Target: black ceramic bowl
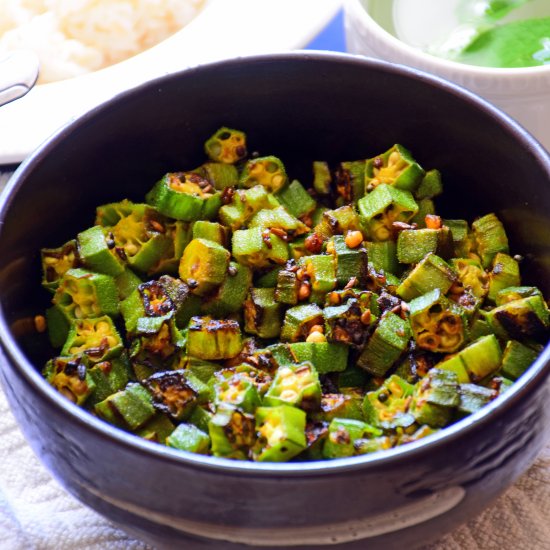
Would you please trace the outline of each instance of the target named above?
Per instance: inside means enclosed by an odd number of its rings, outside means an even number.
[[[447,216],[472,218],[495,210],[506,223],[513,252],[524,255],[523,280],[537,284],[550,296],[550,160],[542,148],[522,129],[490,105],[451,84],[406,68],[344,55],[296,53],[227,61],[189,70],[153,82],[115,98],[62,130],[29,158],[12,179],[0,204],[0,335],[4,358],[1,374],[9,402],[29,442],[49,470],[77,498],[129,530],[159,545],[226,548],[247,544],[264,547],[343,545],[348,548],[411,548],[437,537],[478,513],[524,471],[542,448],[550,422],[549,348],[511,390],[478,413],[425,440],[375,455],[313,463],[257,464],[191,455],[150,443],[116,429],[76,407],[46,384],[38,372],[46,357],[40,338],[19,336],[17,321],[46,307],[47,297],[40,287],[39,248],[59,244],[92,223],[96,205],[128,197],[138,201],[163,172],[197,166],[203,160],[202,141],[222,124],[245,130],[254,149],[282,157],[291,175],[308,182],[307,168],[313,159],[340,160],[372,156],[399,141],[409,147],[423,165],[442,169],[446,190],[440,208]]]

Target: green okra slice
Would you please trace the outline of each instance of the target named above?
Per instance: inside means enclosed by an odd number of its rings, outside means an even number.
[[[93,405],[105,399],[110,395],[125,388],[132,377],[132,373],[129,361],[126,352],[122,352],[120,356],[104,361],[97,363],[88,370],[88,374],[95,384],[95,388],[88,404]]]
[[[204,148],[206,153],[210,159],[216,162],[221,162],[227,164],[234,164],[244,159],[247,155],[246,142],[246,135],[244,132],[226,127],[220,127],[205,143]]]
[[[474,384],[459,384],[459,393],[460,401],[457,407],[459,412],[465,415],[473,414],[497,397],[498,391]]]
[[[367,242],[366,245],[368,260],[377,271],[382,271],[385,273],[390,273],[395,275],[399,275],[401,271],[397,257],[397,245],[395,241],[389,240],[376,242],[372,241]]]
[[[263,405],[270,406],[289,405],[298,407],[307,410],[313,410],[317,408],[321,399],[321,388],[318,373],[311,363],[307,362],[279,367],[277,371],[270,387],[264,396]]]
[[[269,193],[276,193],[284,187],[288,180],[285,168],[281,160],[274,156],[265,156],[251,159],[247,161],[242,170],[239,183],[242,187],[249,188],[253,187],[257,185],[262,185]]]
[[[427,228],[426,217],[429,215],[435,215],[436,212],[435,205],[432,199],[425,198],[423,199],[415,199],[417,203],[418,207],[418,211],[416,213],[409,221],[410,224],[416,224],[419,229]]]
[[[323,460],[322,450],[327,437],[328,437],[328,428],[329,422],[309,420],[306,419],[305,438],[306,436],[306,450],[300,456],[310,460]]]
[[[68,319],[78,319],[94,317],[98,317],[105,314],[114,317],[118,315],[118,293],[114,279],[108,275],[92,272],[79,267],[67,271],[61,280],[53,298],[53,304],[57,306]]]
[[[496,306],[501,306],[509,302],[523,298],[534,296],[539,296],[543,299],[542,292],[537,287],[527,286],[512,286],[502,290],[498,292],[495,298]]]
[[[192,224],[176,220],[175,222],[165,224],[165,234],[169,241],[168,246],[163,250],[161,254],[157,254],[158,260],[146,270],[148,275],[161,274],[177,274],[179,265],[183,252],[192,239]],[[148,244],[147,252],[156,245],[154,243]]]
[[[262,397],[268,390],[272,382],[273,378],[270,372],[274,369],[269,365],[265,365],[258,360],[258,369],[248,364],[241,364],[234,367],[226,368],[222,369],[215,373],[214,379],[209,382],[216,380],[225,380],[235,376],[250,382],[254,385],[259,396]],[[251,357],[262,357],[262,351],[257,355]],[[265,368],[270,371],[262,370]]]
[[[156,411],[152,403],[152,398],[148,390],[138,383],[129,383],[125,389],[115,393],[95,405],[94,410],[97,415],[108,422],[122,428],[135,431],[141,428],[155,415]]]
[[[413,433],[407,433],[405,432],[399,435],[397,444],[400,445],[409,443],[423,439],[423,438],[438,432],[441,429],[437,428],[433,428],[427,425],[423,425],[418,427]]]
[[[227,275],[214,294],[207,299],[202,305],[202,311],[210,316],[221,317],[240,311],[252,284],[252,270],[247,266],[242,265],[236,262],[230,261],[227,271]]]
[[[198,220],[192,223],[192,239],[204,239],[215,242],[226,248],[229,244],[229,239],[230,233],[227,227],[219,223],[206,220]]]
[[[456,302],[461,302],[460,298],[466,293],[473,295],[477,303],[481,302],[487,295],[489,291],[489,276],[478,260],[466,258],[454,258],[450,260],[450,264],[457,274],[457,279],[454,284],[451,293]]]
[[[284,239],[274,233],[269,229],[263,229],[259,227],[243,230],[237,230],[233,233],[232,242],[232,249],[233,255],[237,262],[255,269],[269,266],[273,264],[277,264],[281,265],[285,264],[289,257],[288,246]]]
[[[124,256],[117,253],[116,243],[112,234],[101,226],[97,225],[82,232],[77,235],[77,241],[79,256],[83,265],[87,268],[95,272],[102,273],[115,277],[121,274],[124,270]]]
[[[495,336],[491,334],[480,338],[470,344],[459,352],[461,358],[471,381],[475,383],[496,372],[500,367],[502,360],[502,353],[499,342]]]
[[[276,198],[291,215],[297,218],[301,218],[311,213],[316,208],[317,204],[315,200],[306,190],[298,180],[293,180],[277,192]]]
[[[277,280],[279,272],[283,270],[287,266],[276,265],[272,267],[268,267],[266,271],[262,270],[258,273],[256,275],[254,282],[254,286],[257,288],[275,288],[277,285]]]
[[[453,256],[461,258],[469,257],[475,245],[474,241],[473,234],[470,230],[468,222],[462,219],[443,219],[442,222],[444,226],[448,227],[451,233],[451,236],[453,243],[454,252]]]
[[[517,380],[529,367],[537,358],[541,351],[542,348],[534,349],[523,344],[515,340],[509,340],[506,344],[503,353],[500,373],[507,378],[513,380]]]
[[[415,198],[419,200],[424,199],[431,199],[442,194],[443,190],[442,178],[439,170],[435,169],[431,169],[425,173],[418,187],[414,193]]]
[[[429,253],[408,273],[396,290],[397,295],[407,301],[427,293],[435,289],[439,289],[444,295],[449,290],[457,278],[456,272],[446,261],[433,253]]]
[[[382,184],[387,184],[397,188],[412,192],[416,190],[425,174],[421,166],[415,161],[410,152],[400,144],[396,144],[384,153],[376,157],[367,160],[365,168],[365,189],[367,193],[371,191]]]
[[[221,162],[206,162],[194,171],[209,181],[209,182],[216,190],[221,191],[230,187],[237,187],[239,179],[238,169],[234,165]]]
[[[339,373],[337,377],[337,385],[339,390],[343,391],[350,388],[364,387],[367,383],[369,376],[364,369],[362,369],[354,364],[348,364],[345,370]]]
[[[459,383],[470,383],[470,376],[463,360],[460,353],[457,353],[452,355],[446,356],[444,360],[436,364],[435,368],[452,372],[456,375]]]
[[[281,304],[296,305],[298,302],[298,295],[301,282],[298,278],[296,269],[282,269],[277,272],[276,286],[275,288],[274,299]]]
[[[80,261],[78,253],[78,249],[76,240],[71,240],[60,247],[52,249],[46,248],[41,249],[41,259],[43,276],[42,281],[42,286],[53,293],[58,286],[60,281],[66,272],[70,269],[78,267]]]
[[[211,292],[223,282],[227,275],[230,259],[230,255],[229,251],[219,244],[215,242],[204,239],[193,239],[187,246],[184,251],[179,266],[179,276],[189,287],[193,293],[202,296]]]
[[[331,238],[327,245],[327,251],[334,256],[336,271],[336,280],[338,285],[345,286],[351,279],[355,277],[359,286],[363,286],[368,275],[368,259],[367,250],[362,246],[355,248],[351,248],[346,244],[344,235],[336,235]]]
[[[341,372],[347,367],[349,350],[347,346],[340,343],[322,342],[297,342],[288,344],[289,351],[295,363],[300,363],[307,362],[311,363],[319,374],[326,374],[330,372]]]
[[[210,411],[208,407],[196,406],[190,416],[186,422],[195,426],[205,433],[209,433],[209,423],[212,418],[214,413]]]
[[[499,252],[509,254],[509,248],[507,236],[504,228],[501,222],[493,212],[475,220],[472,225],[477,250],[484,268],[488,268],[491,264],[496,254]]]
[[[345,203],[356,202],[365,195],[365,172],[366,160],[358,160],[356,161],[346,161],[339,164],[335,171],[335,181],[337,193]]]
[[[43,374],[48,382],[60,393],[77,405],[82,406],[94,392],[96,388],[93,376],[90,375],[90,363],[86,356],[60,356],[48,361],[43,370]]]
[[[336,209],[330,210],[323,210],[319,211],[320,219],[314,226],[314,233],[320,236],[323,240],[327,240],[334,235],[345,234],[349,231],[363,230],[362,222],[356,210],[353,205],[345,205]]]
[[[286,342],[296,342],[300,340],[305,340],[309,333],[309,330],[315,325],[323,325],[323,312],[320,307],[315,304],[303,304],[287,309],[280,335],[281,341]]]
[[[357,361],[358,365],[374,376],[384,376],[391,366],[396,362],[407,347],[411,336],[411,330],[408,321],[404,320],[392,312],[389,311],[383,314],[375,330],[365,346]]]
[[[54,305],[46,310],[45,314],[49,340],[53,348],[61,348],[66,341],[74,319],[63,309],[56,305]]]
[[[419,347],[433,352],[452,353],[458,350],[464,344],[466,337],[467,319],[463,309],[446,298],[438,288],[413,300],[409,304],[409,317],[414,339]]]
[[[76,319],[70,330],[66,341],[61,351],[61,355],[66,356],[70,355],[77,356],[86,355],[91,363],[96,363],[119,356],[123,350],[123,342],[111,318],[107,316],[94,318]]]
[[[353,347],[359,348],[364,344],[370,331],[371,325],[378,319],[368,307],[362,306],[357,298],[351,298],[341,305],[325,307],[323,311],[325,320],[325,335],[328,342],[334,342],[346,344]]]
[[[221,194],[215,190],[208,180],[196,173],[190,172],[175,172],[165,174],[146,195],[146,202],[154,207],[162,214],[174,219],[188,222],[203,219],[211,219],[215,218],[221,206]]]
[[[361,438],[356,440],[354,444],[355,454],[358,455],[368,454],[385,450],[392,448],[394,445],[394,437],[386,436],[378,436],[380,437],[365,438]]]
[[[358,207],[360,215],[366,229],[372,240],[377,241],[384,241],[392,239],[394,222],[407,222],[415,215],[418,210],[418,206],[410,192],[385,184],[381,184],[372,191],[358,201]]]
[[[354,444],[360,440],[382,436],[382,431],[362,421],[353,419],[343,418],[334,418],[330,423],[328,431],[328,435],[324,443],[323,450],[323,458],[330,459],[354,456],[357,452]]]
[[[208,454],[210,446],[210,436],[206,433],[195,426],[191,424],[182,423],[176,427],[174,431],[166,438],[166,445],[173,448],[198,454]]]
[[[325,300],[326,294],[336,288],[337,281],[336,278],[336,269],[334,257],[331,253],[327,255],[319,255],[305,256],[299,260],[298,265],[303,268],[305,273],[309,279],[311,293],[309,298],[311,302],[323,304]]]
[[[359,393],[355,394],[349,393],[331,393],[322,395],[319,411],[313,413],[313,419],[320,421],[330,422],[335,418],[346,418],[364,421],[362,406],[363,396]]]
[[[216,407],[223,403],[229,404],[237,407],[241,410],[253,414],[255,410],[261,403],[261,399],[256,384],[249,378],[231,369],[224,369],[212,377],[214,398],[213,401]]]
[[[157,413],[140,428],[134,432],[135,434],[144,439],[165,445],[169,436],[173,433],[176,427],[163,413]]]
[[[381,386],[376,390],[367,392],[364,398],[362,405],[363,413],[365,421],[371,425],[384,430],[394,431],[399,428],[407,428],[415,423],[415,418],[408,411],[411,399],[414,389],[413,385],[402,378],[394,374],[387,378]]]
[[[484,316],[497,336],[503,339],[508,339],[523,340],[527,338],[533,338],[542,342],[546,340],[550,319],[547,305],[540,295],[534,295],[508,302],[485,313]]]
[[[208,425],[211,442],[211,451],[214,456],[243,460],[247,459],[256,440],[255,420],[254,415],[246,413],[231,405],[227,404],[220,404],[215,414],[210,420]]]
[[[249,222],[249,228],[254,228],[259,227],[264,230],[269,229],[281,230],[279,235],[284,237],[285,233],[289,236],[298,236],[309,232],[309,227],[287,211],[283,206],[273,208],[267,209],[262,209],[253,216]]]
[[[491,271],[489,273],[489,289],[487,298],[494,303],[499,292],[509,287],[517,287],[521,284],[519,264],[515,259],[504,253],[498,252],[493,259]]]
[[[328,163],[324,161],[315,161],[312,163],[313,179],[313,188],[315,192],[321,195],[326,195],[330,194],[331,190],[331,186],[332,180],[330,169]]]
[[[267,339],[279,336],[281,330],[283,310],[281,304],[275,300],[275,289],[271,288],[251,288],[243,304],[244,322],[244,328],[245,332]]]
[[[171,371],[156,372],[142,382],[152,395],[153,406],[159,411],[178,421],[186,420],[191,414],[193,410],[196,406],[207,402],[209,398],[209,390],[206,384],[202,382],[186,370],[169,370]]]
[[[254,461],[269,462],[283,462],[288,461],[306,449],[307,444],[305,435],[306,423],[306,414],[302,409],[286,405],[271,407],[257,407],[255,414],[256,429],[258,437],[252,449],[252,457]]]
[[[415,264],[422,260],[427,254],[432,253],[436,254],[444,258],[449,258],[453,251],[450,236],[450,232],[448,228],[432,229],[425,228],[412,230],[406,229],[399,232],[397,243],[397,257],[399,262],[407,264]]]
[[[143,281],[137,274],[130,269],[131,268],[126,267],[122,273],[115,278],[115,283],[117,288],[118,294],[120,301],[122,301],[129,297],[137,288]]]
[[[412,398],[410,408],[410,412],[414,417],[417,423],[421,425],[427,425],[433,428],[439,428],[448,424],[452,417],[453,411],[460,403],[459,384],[457,375],[453,372],[448,370],[440,370],[435,368],[430,370],[426,376],[417,383]]]
[[[231,320],[219,320],[213,319],[207,316],[195,316],[190,320],[187,336],[187,350],[189,354],[198,358],[206,360],[212,360],[229,359],[238,355],[242,348],[242,340],[241,331],[238,322]]]

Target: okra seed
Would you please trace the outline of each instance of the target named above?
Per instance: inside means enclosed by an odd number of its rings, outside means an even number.
[[[348,231],[348,232],[345,238],[345,244],[350,248],[356,248],[360,246],[363,240],[363,236],[361,231],[355,230],[357,231]]]
[[[306,342],[311,343],[319,343],[326,342],[326,338],[324,334],[320,332],[314,332],[310,333],[306,340]]]
[[[399,162],[400,157],[399,153],[396,151],[395,151],[391,153],[388,160],[388,165],[391,166],[397,164],[398,160]]]
[[[321,325],[313,325],[310,329],[310,334],[316,332],[324,333],[324,327]]]

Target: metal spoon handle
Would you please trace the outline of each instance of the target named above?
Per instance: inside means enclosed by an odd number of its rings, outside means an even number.
[[[0,106],[10,102],[25,95],[35,84],[38,77],[39,69],[39,61],[37,56],[34,52],[27,50],[19,50],[9,53],[7,56],[0,58]]]

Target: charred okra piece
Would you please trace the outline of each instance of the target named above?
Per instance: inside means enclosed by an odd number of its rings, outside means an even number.
[[[442,180],[440,171],[436,169],[431,169],[425,173],[418,187],[414,193],[415,198],[418,200],[427,199],[431,199],[442,194],[443,188]]]
[[[189,324],[187,339],[187,350],[189,354],[200,359],[209,360],[229,359],[238,355],[242,348],[242,339],[239,324],[233,320],[216,320],[206,316],[204,317],[193,317]]]
[[[258,185],[262,185],[269,193],[275,193],[283,188],[288,180],[284,165],[280,159],[274,156],[267,156],[248,160],[243,169],[240,178],[240,186],[248,188]]]
[[[362,222],[355,208],[351,205],[345,205],[333,210],[326,210],[322,211],[320,221],[314,226],[314,233],[319,236],[322,240],[326,240],[335,235],[344,235],[351,231],[362,231]]]
[[[343,304],[338,306],[329,306],[324,308],[325,327],[326,341],[343,343],[358,348],[364,344],[368,335],[371,325],[376,321],[376,317],[369,308],[361,306],[358,299],[353,298],[348,300]]]
[[[166,444],[170,447],[198,454],[208,454],[210,443],[210,439],[209,435],[193,425],[182,423],[166,438]]]
[[[491,327],[498,336],[504,339],[510,339],[523,340],[527,338],[533,338],[545,343],[550,321],[548,307],[542,298],[538,295],[536,295],[511,301],[493,309],[484,314]]]
[[[382,184],[387,184],[407,191],[414,192],[419,185],[425,173],[421,167],[413,158],[411,154],[406,148],[399,144],[397,144],[381,155],[367,160],[365,170],[365,189],[368,194],[375,188]]]
[[[153,405],[156,409],[165,414],[178,421],[185,420],[190,416],[194,408],[199,404],[204,403],[208,400],[209,394],[207,386],[191,374],[183,370],[176,370],[172,371],[157,372],[143,381],[144,386],[148,389],[152,396]]]
[[[96,273],[80,268],[68,270],[61,280],[53,298],[53,302],[69,320],[96,317],[103,315],[116,316],[118,312],[118,293],[114,279],[107,275]]]
[[[134,431],[144,426],[155,414],[155,408],[153,407],[151,395],[144,387],[137,383],[129,383],[125,389],[113,394],[104,400],[96,404],[94,408],[97,415],[108,422],[119,427]]]
[[[373,391],[367,392],[363,401],[363,409],[364,419],[371,425],[386,430],[393,431],[399,428],[407,428],[415,423],[415,418],[408,411],[414,387],[402,378],[396,375],[393,375],[386,379],[380,388]]]
[[[464,310],[444,297],[438,288],[432,291],[409,302],[410,314],[410,322],[414,338],[420,348],[435,352],[452,353],[458,350],[465,340],[466,318]]]
[[[407,301],[427,293],[435,289],[439,289],[444,294],[449,290],[457,278],[456,271],[444,260],[431,252],[413,268],[397,288],[396,292],[398,296]]]
[[[296,456],[306,448],[306,438],[305,434],[306,422],[306,414],[302,409],[286,405],[271,407],[258,407],[255,414],[256,426],[258,437],[252,451],[254,461],[271,462],[282,462],[287,461]]]
[[[366,160],[359,160],[357,161],[346,161],[339,164],[335,172],[335,176],[336,190],[338,194],[345,203],[356,202],[365,194],[365,170]]]
[[[414,200],[410,192],[385,184],[381,184],[372,191],[358,201],[358,209],[365,226],[372,240],[377,241],[385,241],[393,238],[393,222],[407,222],[415,215],[418,210],[418,206]]]
[[[276,286],[274,298],[277,302],[290,305],[296,305],[299,300],[299,291],[301,283],[297,276],[296,269],[282,269],[277,272]]]
[[[227,275],[215,293],[202,304],[202,311],[207,314],[218,317],[222,317],[238,311],[242,308],[252,282],[252,270],[248,267],[231,261],[227,270]]]
[[[79,254],[85,267],[95,272],[102,273],[115,277],[121,274],[124,270],[124,261],[122,256],[116,253],[116,245],[113,235],[100,226],[96,225],[78,234],[77,239]]]
[[[448,258],[452,256],[453,250],[450,232],[448,228],[443,227],[438,229],[428,229],[430,228],[411,230],[407,229],[400,232],[397,241],[397,257],[399,262],[407,264],[415,264],[422,260],[428,253],[433,253],[444,258]]]
[[[396,362],[407,347],[411,336],[410,324],[394,313],[387,311],[381,318],[374,332],[368,341],[357,361],[358,365],[374,376],[384,376],[391,366]]]
[[[534,349],[523,344],[515,340],[511,340],[507,342],[503,354],[500,372],[504,376],[512,380],[517,380],[537,358],[541,350],[539,346],[538,349]]]
[[[277,199],[286,209],[291,215],[297,218],[301,218],[311,213],[316,208],[317,204],[310,194],[306,190],[298,180],[294,180],[284,187],[275,195]]]
[[[442,427],[448,424],[451,418],[454,408],[458,406],[460,402],[458,376],[454,373],[447,370],[440,370],[435,368],[430,370],[426,376],[416,384],[410,408],[410,412],[414,417],[417,423],[421,425],[425,424],[433,428],[437,428]]]
[[[323,325],[323,311],[316,304],[298,305],[297,306],[287,309],[280,335],[282,341],[291,342],[295,342],[306,339],[309,334],[311,328],[316,325]]]
[[[363,415],[362,404],[363,398],[361,394],[343,393],[323,394],[320,405],[320,410],[312,415],[317,420],[329,422],[336,418],[348,418],[356,420],[363,420]]]
[[[356,278],[358,286],[364,285],[368,272],[368,262],[367,251],[362,245],[362,238],[358,245],[352,247],[348,246],[347,242],[356,245],[350,239],[344,236],[336,235],[327,243],[327,251],[334,256],[336,271],[336,280],[338,285],[345,286],[352,278]]]
[[[97,363],[120,355],[123,349],[123,342],[110,317],[106,316],[95,318],[77,319],[72,326],[69,332],[68,337],[60,353],[65,356],[72,355],[77,356],[86,355],[91,363]]]
[[[193,239],[185,249],[180,262],[179,271],[180,278],[187,284],[193,293],[202,296],[212,291],[222,283],[227,276],[230,259],[230,255],[229,251],[219,244],[215,242],[204,239]]]
[[[54,293],[61,279],[69,269],[76,268],[79,264],[79,258],[76,240],[70,240],[59,248],[51,249],[45,248],[41,250],[41,256],[43,276],[42,283],[43,287]]]
[[[264,397],[263,403],[267,406],[292,405],[307,410],[316,409],[320,403],[321,397],[321,388],[319,378],[317,372],[311,363],[305,362],[300,364],[283,366],[278,369],[271,385]]]
[[[509,302],[523,298],[534,296],[539,296],[543,299],[542,293],[537,287],[523,286],[515,286],[506,288],[498,292],[495,299],[497,306],[501,306]]]
[[[205,143],[205,152],[211,160],[228,164],[234,164],[245,158],[247,154],[246,143],[246,134],[240,131],[225,127],[220,127]]]
[[[192,221],[202,219],[213,219],[217,214],[221,206],[221,194],[215,190],[208,180],[196,173],[190,172],[176,172],[167,174],[160,179],[146,196],[147,203],[155,207],[158,211],[166,216],[183,221]]]
[[[274,338],[279,336],[282,323],[282,309],[281,304],[275,301],[275,289],[271,288],[251,288],[243,306],[244,312],[244,330],[250,334],[255,334],[261,338]]]
[[[269,229],[262,229],[260,226],[245,230],[238,230],[233,233],[232,244],[233,257],[240,263],[255,268],[259,268],[266,267],[272,264],[285,264],[289,257],[288,247],[285,240]]]
[[[318,194],[322,195],[326,195],[330,194],[331,186],[332,179],[329,166],[327,162],[323,161],[314,161],[312,165],[313,177],[313,188]]]
[[[492,268],[489,274],[489,284],[488,299],[494,302],[499,292],[509,287],[516,287],[520,285],[520,272],[518,262],[507,254],[499,252],[493,257]]]
[[[75,404],[82,406],[94,392],[96,387],[93,377],[90,374],[89,366],[90,364],[86,356],[71,356],[65,357],[61,356],[50,360],[44,368],[43,374],[48,382],[63,395]]]
[[[327,459],[339,458],[353,456],[357,453],[355,445],[358,441],[375,437],[382,436],[381,430],[377,429],[362,421],[358,420],[343,418],[334,418],[331,422],[329,426],[328,436],[325,441],[323,448],[323,457]]]
[[[482,264],[484,268],[488,268],[491,264],[496,254],[499,252],[509,254],[509,247],[506,233],[502,224],[495,214],[491,213],[484,216],[474,221],[472,224],[477,251],[481,259]]]
[[[244,460],[248,458],[250,451],[256,440],[255,419],[253,415],[246,413],[231,405],[227,404],[221,404],[212,418],[209,423],[209,433],[211,441],[211,451],[214,456],[227,458]]]

